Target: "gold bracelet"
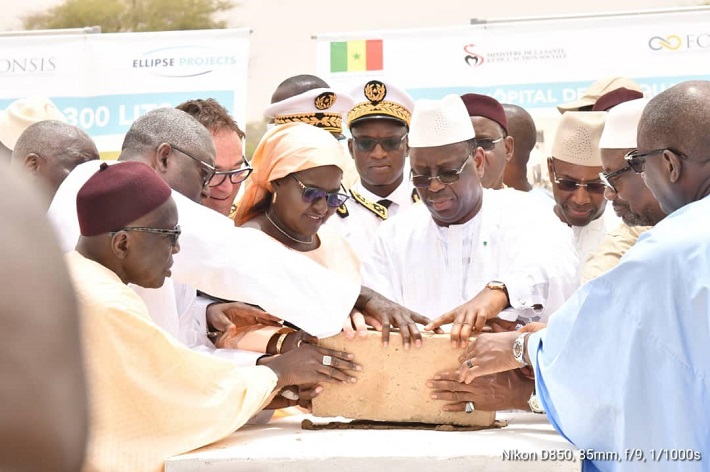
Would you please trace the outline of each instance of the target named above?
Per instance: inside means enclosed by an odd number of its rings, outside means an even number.
[[[276,344],[275,349],[277,354],[281,354],[281,350],[284,342],[289,333],[285,333],[281,333],[278,338]]]

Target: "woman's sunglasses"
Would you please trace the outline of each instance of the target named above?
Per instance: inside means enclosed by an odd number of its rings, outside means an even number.
[[[345,194],[336,192],[326,192],[325,190],[315,187],[309,187],[302,183],[295,175],[291,174],[291,175],[303,189],[302,197],[305,202],[311,204],[323,198],[326,198],[327,205],[333,208],[337,208],[346,202],[349,198],[349,196]]]

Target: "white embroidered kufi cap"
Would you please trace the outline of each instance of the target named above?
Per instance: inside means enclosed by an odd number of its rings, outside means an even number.
[[[599,143],[608,112],[594,112],[590,111],[580,112],[571,111],[563,114],[560,120],[551,150],[552,157],[562,161],[577,165],[591,167],[602,167]]]
[[[475,132],[465,104],[458,95],[450,94],[440,100],[420,99],[415,104],[411,120],[409,135],[409,147],[435,147],[462,142],[475,138]]]

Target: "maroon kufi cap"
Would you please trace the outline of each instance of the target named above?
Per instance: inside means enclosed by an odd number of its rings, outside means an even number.
[[[611,91],[600,96],[594,104],[591,111],[607,111],[620,104],[625,102],[638,99],[643,98],[643,93],[623,87]]]
[[[102,163],[99,170],[84,184],[77,194],[77,212],[81,235],[86,236],[96,236],[118,230],[156,209],[171,197],[171,189],[152,168],[143,163],[130,161],[110,165]]]
[[[469,116],[473,117],[478,116],[487,118],[496,122],[502,127],[506,134],[508,134],[508,124],[504,109],[500,103],[495,99],[489,96],[472,93],[461,95],[461,97],[467,109]]]

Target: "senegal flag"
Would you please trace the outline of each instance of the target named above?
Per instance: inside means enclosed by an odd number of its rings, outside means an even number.
[[[360,71],[383,70],[383,40],[354,40],[356,41],[338,42],[330,42],[330,72],[347,72]]]

